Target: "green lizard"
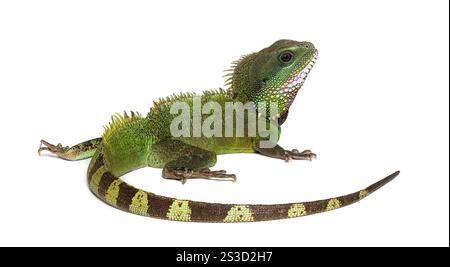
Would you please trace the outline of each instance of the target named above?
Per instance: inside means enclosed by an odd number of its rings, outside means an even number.
[[[258,133],[256,136],[206,137],[173,136],[170,131],[171,123],[176,116],[171,110],[172,104],[178,102],[186,103],[193,108],[195,93],[174,95],[156,102],[145,117],[133,112],[115,115],[101,137],[87,141],[71,147],[56,146],[42,140],[39,152],[47,150],[66,160],[79,160],[92,157],[87,173],[90,190],[103,201],[116,208],[136,214],[157,218],[181,221],[212,222],[239,222],[271,220],[296,217],[332,210],[354,203],[386,184],[398,175],[398,171],[362,190],[343,196],[318,201],[270,205],[210,203],[177,199],[158,195],[133,187],[119,178],[122,174],[147,166],[161,168],[163,178],[184,181],[197,178],[234,180],[236,176],[221,170],[212,172],[209,168],[215,165],[217,155],[231,153],[256,153],[282,160],[312,160],[316,155],[310,151],[287,150],[276,144],[279,138],[279,127],[285,122],[290,107],[316,60],[318,52],[312,43],[287,40],[280,40],[260,51],[242,57],[233,63],[227,82],[229,89],[209,90],[201,94],[201,103],[213,101],[225,109],[226,103],[254,103],[253,108],[268,126],[275,126],[277,137],[271,146],[262,146],[261,140],[268,140]],[[277,113],[273,116],[259,107],[261,103],[277,108]],[[203,122],[209,117],[203,113],[200,118]],[[187,121],[195,120],[192,113]],[[246,127],[249,122],[245,120]]]

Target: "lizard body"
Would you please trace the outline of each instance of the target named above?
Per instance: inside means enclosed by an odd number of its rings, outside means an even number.
[[[95,195],[113,207],[136,214],[158,218],[181,221],[216,222],[241,222],[271,220],[298,217],[331,210],[357,202],[395,178],[400,172],[394,173],[366,188],[347,195],[317,201],[267,205],[247,204],[230,204],[210,203],[178,199],[162,196],[136,188],[123,181],[120,176],[136,169],[149,166],[163,169],[162,177],[182,181],[197,178],[222,179],[234,180],[236,176],[222,171],[212,171],[208,169],[215,165],[218,155],[232,153],[256,153],[283,160],[312,160],[316,155],[310,151],[286,150],[276,144],[279,138],[279,127],[286,121],[289,108],[317,59],[317,51],[312,43],[287,40],[279,40],[270,46],[256,53],[249,54],[236,61],[230,71],[228,81],[229,89],[209,90],[198,96],[194,93],[186,93],[172,96],[155,102],[149,113],[145,117],[135,112],[114,115],[110,124],[106,126],[102,137],[90,140],[71,147],[55,146],[42,140],[39,152],[47,150],[66,160],[78,160],[92,157],[87,174],[89,187]],[[210,137],[200,136],[173,136],[170,127],[177,115],[170,111],[174,103],[184,103],[191,109],[195,104],[196,98],[202,103],[214,102],[222,110],[227,109],[227,103],[255,103],[248,108],[254,110],[267,126],[273,126],[277,133],[275,141],[269,140],[274,146],[263,147],[260,141],[268,139],[259,133],[255,136],[225,136],[225,128],[219,131],[222,135]],[[227,114],[200,114],[199,120],[204,124],[210,117],[221,118],[221,127],[225,124]],[[198,131],[192,122],[197,119],[192,111],[184,122],[189,122],[189,133]],[[276,116],[260,107],[262,103],[277,109]],[[248,126],[250,120],[244,119],[244,126]]]

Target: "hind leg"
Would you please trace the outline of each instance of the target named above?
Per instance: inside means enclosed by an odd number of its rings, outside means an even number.
[[[214,152],[202,149],[182,142],[177,140],[167,140],[158,143],[152,146],[152,152],[160,160],[164,162],[163,167],[162,178],[177,180],[184,182],[189,179],[199,179],[222,180],[226,180],[235,181],[236,177],[234,174],[227,174],[225,170],[212,171],[208,168],[215,165],[216,161],[216,155]]]
[[[74,146],[70,147],[64,147],[60,144],[54,145],[42,139],[38,152],[40,156],[41,151],[48,151],[54,154],[63,159],[72,161],[85,159],[89,158],[93,156],[100,143],[102,139],[100,138],[96,138],[78,144]]]

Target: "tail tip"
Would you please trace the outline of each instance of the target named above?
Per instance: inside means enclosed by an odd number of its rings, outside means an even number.
[[[400,174],[400,171],[397,171],[382,179],[368,187],[367,190],[372,193],[373,192],[377,190],[385,185],[391,181],[395,178]]]
[[[400,174],[400,170],[397,170],[397,171],[393,173],[386,177],[387,178],[382,179],[383,182],[383,180],[385,181],[384,184],[385,184],[390,181],[391,181],[395,178]]]

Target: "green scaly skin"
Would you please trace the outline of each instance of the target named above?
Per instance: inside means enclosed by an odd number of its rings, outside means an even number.
[[[77,160],[93,157],[87,173],[89,185],[92,192],[102,200],[114,207],[136,214],[157,218],[181,221],[212,222],[241,222],[271,220],[298,217],[328,211],[354,203],[383,186],[397,176],[399,172],[394,173],[366,188],[347,195],[317,201],[269,205],[209,203],[178,199],[161,196],[135,188],[119,178],[123,174],[147,166],[161,168],[163,178],[185,181],[196,178],[235,180],[235,175],[221,171],[210,171],[217,161],[217,155],[231,153],[256,153],[283,160],[312,160],[316,155],[310,151],[286,150],[275,143],[272,149],[259,146],[262,137],[185,137],[173,138],[170,132],[170,124],[177,115],[170,114],[170,106],[177,101],[187,102],[192,107],[194,93],[176,95],[157,101],[145,118],[137,113],[116,114],[101,137],[84,142],[70,148],[59,145],[55,146],[42,140],[39,152],[47,150],[64,159]],[[268,124],[273,124],[278,128],[286,121],[289,108],[316,60],[317,51],[312,43],[287,40],[279,40],[270,46],[256,53],[249,54],[234,62],[228,76],[229,90],[212,90],[204,92],[201,96],[202,102],[214,101],[220,104],[223,110],[226,102],[254,102],[258,111],[262,102],[278,107],[279,112],[272,118],[269,113],[262,114]],[[202,115],[203,122],[209,115]]]

